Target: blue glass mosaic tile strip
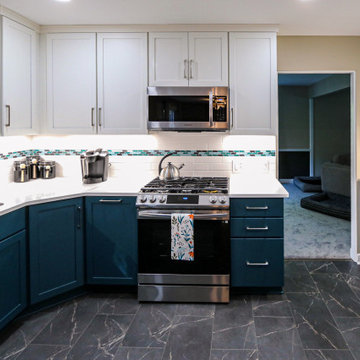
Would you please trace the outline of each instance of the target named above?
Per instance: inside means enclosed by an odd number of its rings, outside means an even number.
[[[275,150],[108,150],[110,156],[163,156],[173,151],[174,156],[208,156],[241,157],[268,157],[275,156]],[[31,149],[29,150],[10,152],[6,154],[0,153],[0,160],[14,159],[32,155],[47,155],[78,156],[85,152],[85,149],[78,150],[70,149],[60,150],[62,149]]]

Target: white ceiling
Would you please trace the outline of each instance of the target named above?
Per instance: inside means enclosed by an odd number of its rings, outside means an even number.
[[[280,35],[360,35],[360,0],[354,0],[73,0],[63,3],[52,0],[0,0],[0,4],[13,10],[41,25],[107,24],[244,24],[279,24]]]

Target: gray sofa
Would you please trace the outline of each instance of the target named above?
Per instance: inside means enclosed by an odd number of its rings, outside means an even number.
[[[331,162],[327,162],[322,165],[321,178],[321,182],[322,192],[301,199],[301,206],[304,208],[323,213],[329,215],[348,220],[351,218],[351,208],[350,195],[351,191],[350,182],[350,154],[345,154],[343,155],[336,155]]]

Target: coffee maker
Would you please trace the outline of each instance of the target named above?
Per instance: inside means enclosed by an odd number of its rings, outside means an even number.
[[[82,175],[83,183],[87,184],[103,182],[107,180],[108,176],[109,160],[109,156],[107,151],[102,151],[102,149],[97,149],[95,150],[88,150],[85,154],[81,154],[80,159],[81,163]]]

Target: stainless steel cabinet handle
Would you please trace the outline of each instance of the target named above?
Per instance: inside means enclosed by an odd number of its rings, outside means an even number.
[[[81,227],[81,207],[79,206],[77,207],[78,215],[78,221],[77,228],[80,229]]]
[[[7,105],[5,106],[7,110],[7,123],[5,125],[6,127],[10,127],[11,121],[11,110],[10,105]]]
[[[269,266],[269,262],[267,261],[260,263],[254,263],[247,261],[246,260],[246,265],[249,266]]]
[[[99,108],[99,125],[101,128],[102,124],[102,115],[101,117],[102,113],[102,108]]]
[[[100,199],[99,202],[102,203],[122,203],[123,200],[121,199]]]
[[[231,130],[233,128],[234,122],[234,112],[232,107],[231,109]]]
[[[187,75],[188,72],[187,69],[188,71],[187,66],[187,61],[189,60],[185,59],[184,62],[184,78],[187,79],[188,78]]]
[[[192,68],[193,60],[190,60],[190,79],[194,78],[193,77],[193,72]]]
[[[247,225],[246,230],[251,231],[267,231],[269,229],[268,226],[262,227],[248,227]]]
[[[94,112],[95,108],[93,108],[95,107],[91,108],[91,126],[94,127],[95,126],[94,121]]]
[[[269,209],[268,206],[255,207],[247,206],[246,205],[246,210],[267,210]]]

